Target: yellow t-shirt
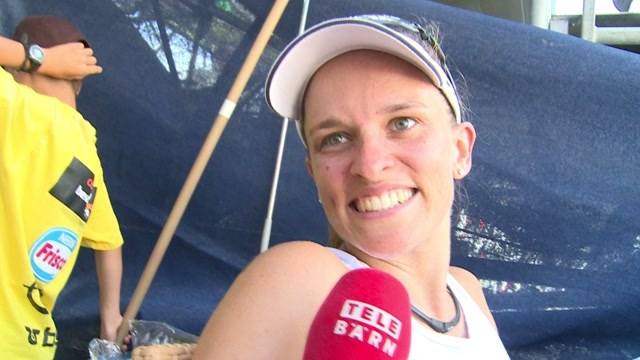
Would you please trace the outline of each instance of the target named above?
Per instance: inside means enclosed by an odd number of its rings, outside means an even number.
[[[52,359],[55,353],[57,333],[52,314],[56,299],[69,277],[77,257],[80,245],[100,250],[116,249],[123,242],[118,223],[111,206],[95,144],[95,130],[78,112],[54,98],[38,94],[28,87],[17,84],[11,75],[0,68],[0,331],[0,354],[10,359]]]

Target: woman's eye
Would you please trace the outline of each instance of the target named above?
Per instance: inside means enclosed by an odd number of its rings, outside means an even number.
[[[348,137],[343,133],[334,133],[329,135],[322,139],[321,146],[322,147],[329,146],[333,146],[337,145],[342,144],[348,141]]]
[[[406,117],[401,117],[399,118],[393,119],[391,125],[393,129],[394,130],[399,131],[403,131],[411,128],[417,124],[416,120]]]

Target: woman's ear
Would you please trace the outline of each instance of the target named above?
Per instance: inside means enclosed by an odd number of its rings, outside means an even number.
[[[470,172],[472,164],[472,153],[476,137],[476,133],[473,125],[469,122],[464,122],[457,125],[454,129],[454,141],[455,151],[454,166],[453,168],[454,172],[453,177],[456,179],[461,179],[467,175]]]

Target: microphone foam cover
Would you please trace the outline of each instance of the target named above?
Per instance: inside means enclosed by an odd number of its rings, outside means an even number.
[[[367,268],[350,271],[341,277],[321,306],[311,325],[307,339],[304,355],[304,360],[369,359],[408,359],[411,339],[411,318],[410,303],[407,291],[399,281],[387,273],[377,270]]]

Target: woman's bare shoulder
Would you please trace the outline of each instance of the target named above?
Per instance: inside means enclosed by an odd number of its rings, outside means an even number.
[[[474,274],[463,268],[451,266],[449,269],[450,274],[456,279],[471,296],[486,316],[495,326],[495,322],[489,308],[480,282]]]
[[[460,267],[452,266],[449,269],[449,273],[462,285],[467,288],[466,284],[474,287],[480,287],[479,281],[475,275],[470,271]]]
[[[238,276],[215,311],[201,336],[198,353],[224,358],[230,354],[240,355],[246,349],[253,359],[284,359],[301,357],[309,327],[318,309],[337,281],[347,270],[337,258],[327,249],[320,245],[307,241],[296,241],[277,245],[256,257]],[[254,349],[261,349],[257,354]]]
[[[249,277],[253,277],[257,276],[266,280],[277,282],[285,278],[289,284],[290,281],[300,280],[307,282],[311,279],[321,280],[325,279],[331,282],[338,279],[333,277],[342,275],[346,271],[345,267],[335,255],[327,248],[316,243],[308,241],[292,241],[277,245],[256,257],[247,267],[243,272],[243,276]],[[285,286],[291,285],[284,283]]]
[[[308,307],[297,309],[295,304],[320,304],[341,276],[346,272],[346,268],[327,248],[309,241],[296,241],[281,244],[274,247],[256,257],[240,274],[236,279],[230,290],[228,295],[234,297],[236,301],[249,297],[253,298],[252,302],[267,306],[274,310],[281,309],[285,311],[295,310],[306,311]]]

